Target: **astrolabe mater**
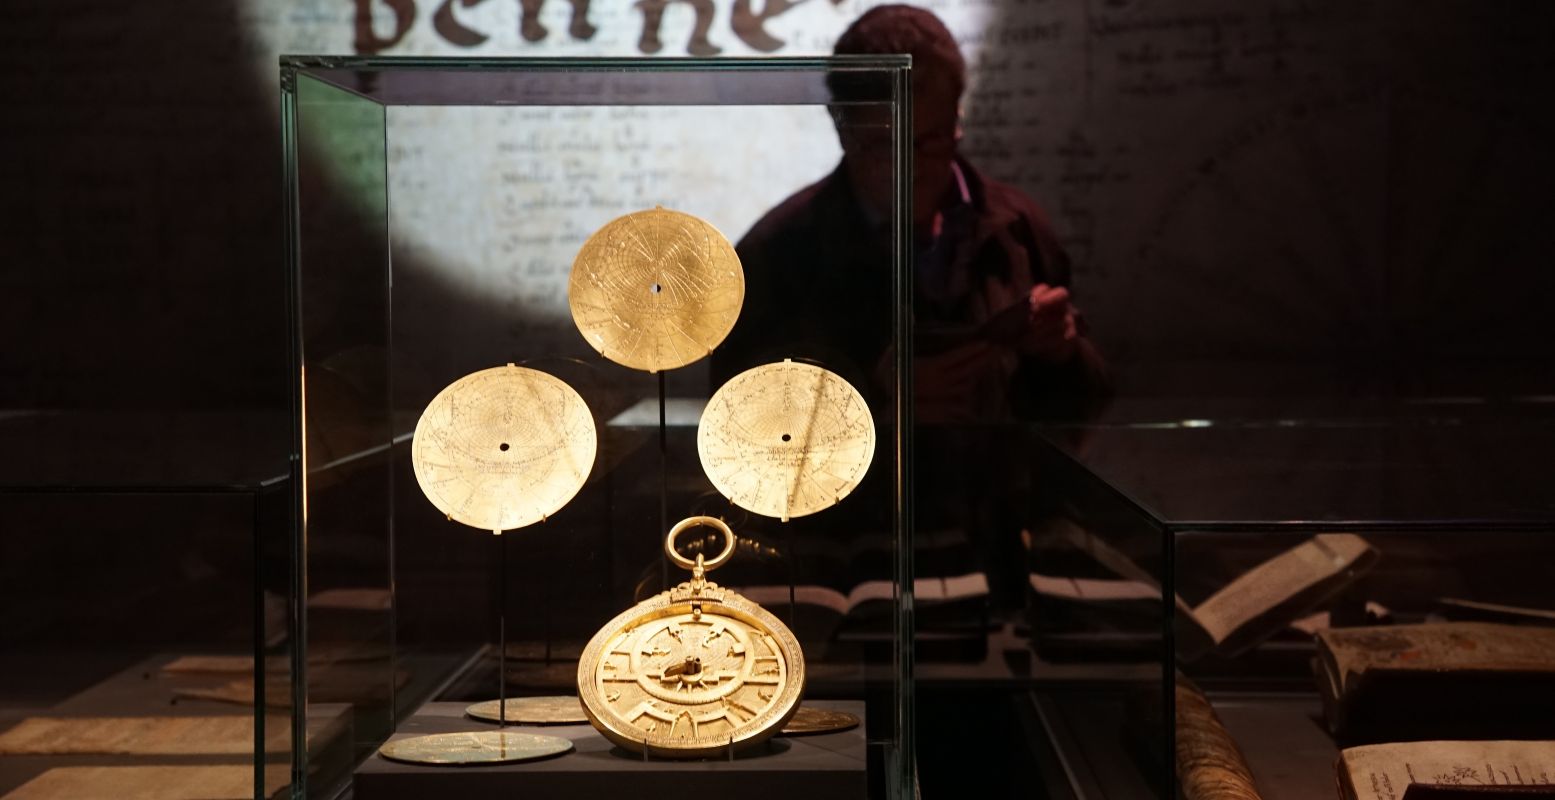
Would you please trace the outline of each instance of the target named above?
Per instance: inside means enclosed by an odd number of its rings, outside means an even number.
[[[477,719],[498,722],[504,721],[518,724],[541,725],[575,724],[586,722],[587,718],[582,710],[579,699],[575,696],[533,696],[484,701],[466,707],[466,714]],[[499,706],[505,710],[499,714]]]
[[[870,466],[876,443],[873,419],[863,396],[843,378],[819,366],[786,360],[753,368],[730,379],[712,395],[699,422],[697,441],[702,467],[715,488],[736,505],[756,513],[785,520],[814,513],[838,503],[856,488]]]
[[[734,536],[725,523],[713,517],[692,517],[677,523],[666,538],[665,549],[675,563],[692,571],[691,579],[628,609],[601,628],[586,646],[578,666],[579,695],[590,721],[604,736],[623,748],[668,758],[716,756],[757,745],[778,732],[798,708],[806,671],[798,639],[777,618],[747,598],[705,579],[705,572],[727,562],[734,552]],[[721,553],[708,562],[699,553],[694,562],[679,554],[673,545],[678,534],[701,525],[719,529],[726,543]]]
[[[566,738],[504,731],[481,731],[435,734],[392,740],[378,750],[384,759],[409,763],[434,765],[501,764],[535,760],[563,754],[573,749],[572,742]]]
[[[850,713],[838,710],[814,708],[802,705],[780,732],[786,736],[802,736],[836,732],[850,729],[860,725],[860,718]]]
[[[745,292],[744,272],[732,245],[712,224],[689,214],[658,207],[621,216],[604,225],[585,242],[575,259],[569,282],[569,303],[576,326],[591,347],[607,359],[631,368],[655,372],[686,366],[709,354],[728,334],[738,318]]]
[[[592,415],[582,398],[564,382],[542,371],[510,365],[474,372],[445,387],[429,404],[417,424],[412,445],[412,461],[417,482],[430,501],[451,519],[478,528],[498,532],[539,522],[558,511],[581,489],[591,470],[596,455],[597,435]]]

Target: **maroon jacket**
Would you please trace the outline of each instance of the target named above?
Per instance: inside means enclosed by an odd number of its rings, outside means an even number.
[[[751,366],[787,357],[812,359],[843,375],[873,401],[890,397],[880,380],[882,360],[890,355],[893,304],[888,229],[871,221],[855,198],[845,172],[840,166],[831,175],[797,193],[766,214],[737,245],[747,281],[745,304],[731,336],[713,353],[713,385]],[[1019,190],[984,177],[964,161],[958,163],[967,186],[966,201],[945,210],[945,227],[936,241],[916,247],[913,304],[916,357],[931,356],[978,337],[993,338],[997,312],[1023,303],[1034,284],[1069,285],[1069,263],[1039,208]],[[1077,417],[1107,393],[1106,369],[1093,347],[1083,337],[1072,361],[1055,367],[1017,354],[1012,347],[1001,348],[977,377],[975,418],[989,421],[1012,417]]]

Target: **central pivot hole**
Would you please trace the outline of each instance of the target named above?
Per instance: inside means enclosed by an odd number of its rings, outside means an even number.
[[[685,660],[683,674],[686,675],[698,675],[701,671],[701,665],[700,658],[688,656]]]
[[[790,434],[784,433],[786,434],[782,434],[781,439],[784,442],[789,442],[792,438]]]
[[[499,444],[499,450],[505,452],[510,449],[510,445],[504,442]]]
[[[650,291],[655,294],[661,293],[662,287],[659,283],[655,283],[650,286]]]

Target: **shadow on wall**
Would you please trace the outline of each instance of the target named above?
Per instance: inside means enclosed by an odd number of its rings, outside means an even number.
[[[0,408],[142,408],[169,411],[245,407],[285,413],[288,393],[286,283],[281,221],[281,151],[275,98],[261,84],[236,1],[148,4],[28,1],[7,10],[9,68],[0,77],[11,113],[0,134],[9,156],[0,167],[0,209],[8,228],[0,303]],[[321,189],[308,200],[333,224],[331,247],[379,252],[374,228],[336,187],[311,175],[304,183]],[[315,344],[310,362],[383,342],[382,328],[356,324],[347,300],[343,314]],[[479,297],[439,297],[448,288],[430,282],[419,299],[501,324],[498,309]]]
[[[0,310],[0,406],[197,408],[248,405],[284,408],[284,316],[279,239],[279,149],[271,103],[256,85],[231,3],[141,4],[25,1],[7,8],[4,89],[11,112],[1,135],[8,153],[0,186],[0,212],[7,220],[5,284]]]

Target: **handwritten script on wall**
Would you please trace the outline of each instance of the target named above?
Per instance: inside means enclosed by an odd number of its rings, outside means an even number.
[[[1532,281],[1555,242],[1538,188],[1555,179],[1549,116],[1538,90],[1555,80],[1536,3],[1175,0],[916,0],[946,20],[970,63],[964,152],[989,174],[1024,189],[1046,208],[1075,263],[1075,290],[1098,339],[1115,360],[1318,358],[1359,353],[1519,355],[1547,351],[1555,333],[1535,326],[1554,293]],[[0,353],[3,396],[23,405],[91,397],[106,376],[147,404],[190,393],[237,402],[286,384],[276,342],[284,336],[274,252],[279,233],[276,55],[281,53],[404,56],[576,56],[799,55],[828,53],[840,31],[878,0],[210,0],[173,11],[145,4],[20,0],[6,15],[7,146],[22,156],[0,162],[6,217],[26,236],[12,237],[5,335],[35,344]],[[767,206],[832,169],[838,152],[830,123],[818,109],[746,110],[696,119],[678,143],[660,109],[400,110],[389,114],[396,274],[453,316],[471,345],[504,350],[560,314],[556,282],[586,232],[614,214],[659,202],[699,209],[736,240]],[[207,379],[202,366],[234,359],[268,366],[240,381]],[[85,331],[113,329],[112,348]]]
[[[955,34],[969,65],[963,150],[983,171],[1029,192],[1048,212],[1075,265],[1075,290],[1103,347],[1116,355],[1191,359],[1243,354],[1309,356],[1395,346],[1398,319],[1417,320],[1421,338],[1452,333],[1430,321],[1453,303],[1454,253],[1517,235],[1518,217],[1483,212],[1484,225],[1442,231],[1436,219],[1446,208],[1489,207],[1499,194],[1473,177],[1543,156],[1539,130],[1484,90],[1436,79],[1431,64],[1399,61],[1412,48],[1440,51],[1427,37],[1462,27],[1451,2],[1432,19],[1411,11],[1412,35],[1393,6],[1330,0],[1282,0],[1254,5],[1224,0],[923,0]],[[615,215],[662,203],[705,216],[736,241],[767,208],[831,170],[839,154],[830,122],[821,108],[393,109],[389,134],[397,252],[408,266],[406,280],[452,283],[445,317],[471,295],[502,309],[502,326],[471,327],[445,345],[452,349],[531,337],[565,318],[565,274],[583,237]],[[643,0],[632,4],[573,0],[249,0],[244,23],[254,36],[255,74],[270,82],[276,52],[468,56],[796,55],[828,53],[840,32],[875,0]],[[1512,71],[1538,59],[1537,37],[1496,30],[1494,69]],[[1429,129],[1432,136],[1401,150],[1398,129]],[[1487,134],[1486,118],[1504,122]]]

